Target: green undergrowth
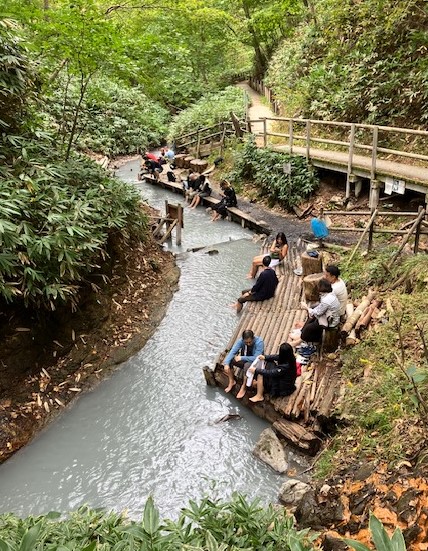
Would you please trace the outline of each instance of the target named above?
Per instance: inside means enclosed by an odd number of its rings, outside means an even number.
[[[428,255],[418,254],[396,262],[390,270],[386,270],[385,264],[391,256],[391,250],[387,249],[379,254],[364,260],[360,256],[350,266],[346,266],[346,259],[342,260],[343,275],[352,289],[352,298],[360,298],[371,288],[375,290],[377,298],[382,299],[379,317],[372,329],[362,333],[360,343],[342,351],[342,376],[344,393],[338,403],[336,412],[340,427],[317,463],[317,476],[324,478],[337,470],[363,460],[377,460],[397,463],[403,460],[416,460],[423,455],[427,439],[426,433],[428,404],[428,352],[423,340],[428,340],[428,294],[427,279]],[[400,276],[403,282],[394,290],[384,290],[392,284],[399,281]]]
[[[298,204],[312,193],[318,186],[319,182],[316,175],[306,160],[300,157],[292,157],[287,154],[275,152],[269,149],[258,148],[254,141],[254,137],[250,137],[241,149],[236,152],[233,168],[227,175],[232,184],[238,186],[247,183],[254,184],[257,188],[260,196],[268,199],[272,206],[276,203],[285,208],[289,209]]]
[[[220,551],[231,550],[309,551],[315,548],[312,543],[316,535],[309,536],[309,530],[298,531],[294,525],[294,519],[281,508],[262,507],[258,501],[251,502],[241,495],[235,493],[229,502],[213,501],[208,498],[203,498],[199,504],[191,500],[187,509],[183,509],[177,521],[161,520],[151,497],[147,501],[141,521],[131,521],[122,514],[89,509],[85,506],[61,519],[58,513],[20,519],[12,514],[0,515],[0,550],[5,551],[31,551],[35,550],[78,551],[114,551],[126,550],[169,551],[184,549],[197,551],[210,550]]]

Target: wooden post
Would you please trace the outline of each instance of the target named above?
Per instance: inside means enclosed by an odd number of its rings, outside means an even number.
[[[213,372],[208,366],[205,366],[203,369],[204,376],[207,384],[209,386],[217,386],[214,374],[214,370]]]
[[[372,152],[371,176],[371,181],[375,181],[376,177],[376,163],[377,157],[378,135],[378,128],[376,125],[373,130]]]
[[[309,120],[307,120],[306,123],[306,159],[308,163],[310,159],[310,132],[311,124]]]
[[[354,248],[348,260],[346,265],[348,266],[352,260],[364,237],[369,229],[375,218],[379,210],[375,209],[369,221],[361,235],[360,238]]]
[[[421,218],[421,219],[417,225],[416,227],[415,236],[414,249],[414,253],[417,254],[419,249],[419,245],[421,229],[423,218]],[[418,208],[419,214],[420,214],[422,210],[424,210],[422,206],[419,206],[419,210]]]
[[[183,222],[183,208],[181,204],[178,204],[177,215],[178,217],[176,227],[176,244],[177,246],[181,245],[182,232],[181,231],[184,225]]]
[[[263,135],[264,142],[264,146],[266,149],[267,145],[267,121],[266,117],[264,118],[263,119],[263,131],[264,137]]]
[[[380,188],[379,181],[377,180],[371,180],[370,194],[369,201],[370,210],[373,211],[378,206],[379,202]]]
[[[352,123],[351,126],[348,161],[347,179],[346,184],[346,196],[347,200],[350,196],[351,189],[351,182],[350,177],[352,173],[352,165],[354,148],[355,136],[355,123]]]
[[[426,213],[425,209],[423,207],[419,212],[418,216],[411,227],[408,232],[405,236],[399,248],[393,256],[388,263],[388,268],[391,268],[392,265],[398,257],[418,225],[422,220]]]
[[[196,157],[199,158],[200,158],[200,143],[201,139],[200,135],[200,131],[198,128],[197,135],[197,140]]]
[[[375,222],[375,218],[377,217],[373,217],[373,220],[371,226],[370,224],[368,239],[368,245],[367,249],[369,252],[372,248],[373,242],[373,237]]]
[[[293,119],[290,119],[289,124],[289,153],[292,154],[293,152]]]

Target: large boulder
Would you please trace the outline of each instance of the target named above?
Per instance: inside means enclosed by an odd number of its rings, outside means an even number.
[[[256,445],[252,453],[261,460],[270,466],[276,471],[283,474],[288,468],[284,447],[275,433],[272,429],[268,428],[262,432]]]
[[[290,479],[285,482],[282,485],[279,492],[279,498],[282,503],[288,508],[296,508],[299,504],[306,493],[311,489],[310,485],[301,481],[294,479]]]

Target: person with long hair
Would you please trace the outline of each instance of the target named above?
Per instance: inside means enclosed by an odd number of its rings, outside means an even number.
[[[265,392],[272,397],[287,396],[292,394],[296,389],[295,383],[297,376],[296,360],[292,346],[287,343],[281,343],[278,354],[266,355],[259,355],[258,358],[266,362],[266,368],[256,367],[250,367],[248,371],[253,372],[255,378],[257,377],[256,385],[257,391],[255,396],[249,399],[252,402],[258,402],[263,401]]]
[[[279,232],[271,246],[268,254],[271,258],[271,262],[269,267],[273,267],[279,264],[286,256],[288,252],[288,244],[286,236],[283,232]],[[262,266],[263,262],[264,255],[258,255],[253,258],[252,263],[251,269],[247,275],[247,279],[255,279],[258,269]]]

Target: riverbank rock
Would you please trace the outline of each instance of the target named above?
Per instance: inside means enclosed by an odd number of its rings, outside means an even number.
[[[273,468],[277,472],[282,473],[286,471],[288,467],[287,461],[286,460],[284,447],[272,429],[268,428],[262,432],[256,445],[252,453],[261,460]]]
[[[280,489],[279,494],[279,500],[288,508],[295,509],[299,504],[304,496],[311,488],[309,484],[303,482],[296,479],[290,479],[283,483]]]

